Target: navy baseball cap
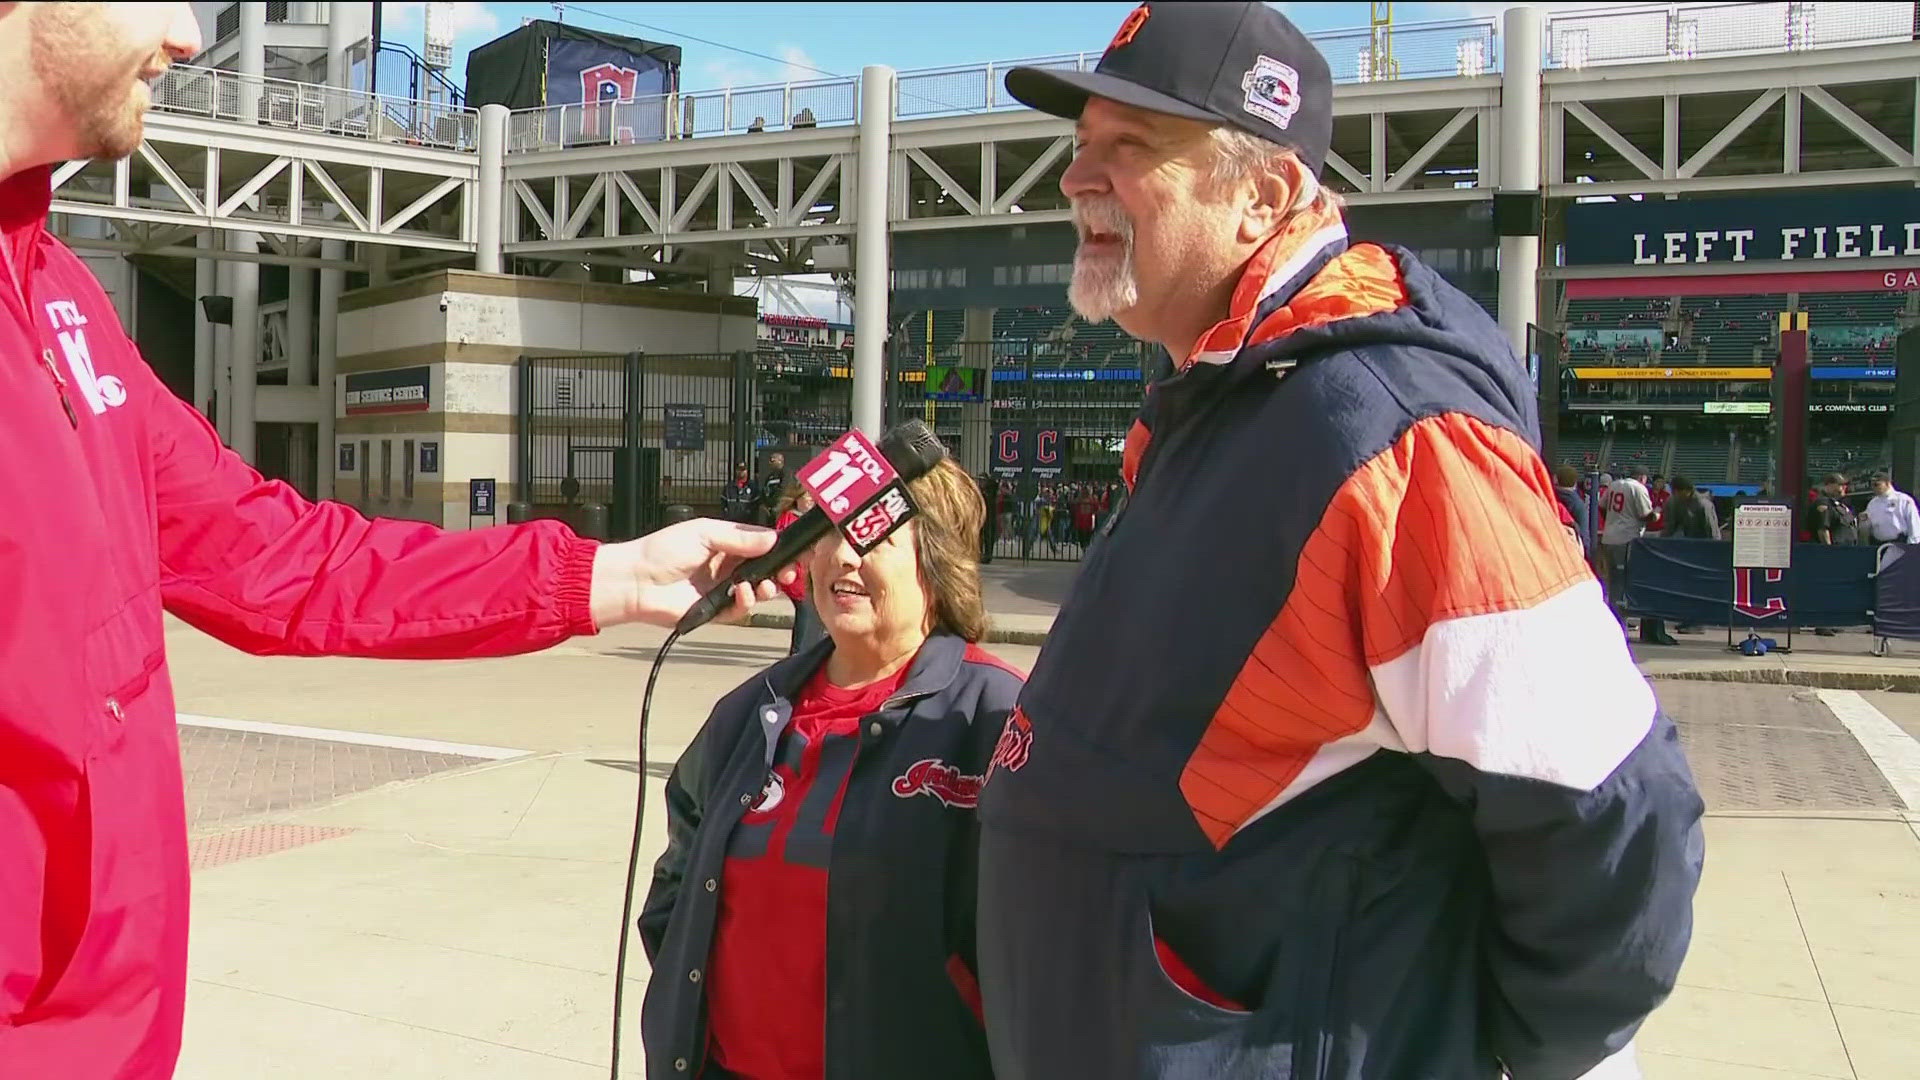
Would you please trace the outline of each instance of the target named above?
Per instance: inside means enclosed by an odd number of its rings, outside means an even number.
[[[1205,2],[1144,3],[1127,16],[1093,72],[1079,72],[1030,67],[1011,68],[1004,85],[1016,99],[1040,111],[1077,120],[1091,95],[1164,114],[1229,126],[1295,150],[1317,177],[1331,145],[1332,81],[1327,62],[1308,37],[1275,8],[1258,1],[1237,3]]]

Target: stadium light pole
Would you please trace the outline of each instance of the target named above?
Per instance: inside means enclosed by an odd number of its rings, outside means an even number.
[[[875,65],[862,68],[855,215],[855,346],[853,362],[852,425],[876,439],[881,435],[883,419],[884,357],[890,272],[888,242],[889,208],[890,139],[895,73],[890,67]]]
[[[1504,54],[1500,118],[1499,179],[1495,202],[1506,200],[1524,205],[1525,230],[1495,214],[1499,230],[1499,320],[1517,356],[1526,357],[1528,325],[1537,321],[1537,279],[1540,262],[1540,162],[1542,38],[1539,10],[1528,6],[1515,6],[1504,11],[1502,43]]]

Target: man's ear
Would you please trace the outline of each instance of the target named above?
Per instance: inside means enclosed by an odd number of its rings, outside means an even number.
[[[1304,180],[1303,167],[1290,155],[1275,155],[1246,181],[1251,189],[1251,199],[1241,217],[1239,238],[1245,243],[1257,243],[1269,236],[1284,224],[1292,208],[1295,195]]]

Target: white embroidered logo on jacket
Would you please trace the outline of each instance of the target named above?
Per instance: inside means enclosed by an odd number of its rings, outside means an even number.
[[[84,330],[89,321],[72,300],[57,300],[46,303],[44,307],[58,337],[74,383],[95,415],[102,415],[107,409],[124,405],[127,399],[127,389],[122,380],[114,376],[98,376],[87,343]]]

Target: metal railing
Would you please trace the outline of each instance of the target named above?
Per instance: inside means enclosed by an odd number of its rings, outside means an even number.
[[[1547,67],[1576,70],[1598,65],[1806,51],[1812,49],[1913,40],[1915,12],[1911,3],[1835,2],[1767,3],[1701,3],[1627,9],[1584,10],[1552,15],[1547,19],[1544,61]]]
[[[1546,19],[1543,60],[1549,68],[1577,69],[1597,65],[1783,52],[1914,39],[1912,3],[1828,1],[1791,3],[1702,3],[1565,12]],[[855,124],[858,119],[859,78],[851,77],[655,95],[615,102],[559,105],[515,111],[508,122],[509,153]],[[340,90],[273,79],[248,80],[234,73],[175,66],[154,93],[157,109],[240,120],[251,101],[258,122],[374,139],[473,150],[477,113],[463,106]],[[1502,69],[1498,21],[1478,18],[1320,32],[1310,36],[1327,58],[1336,84],[1496,74]],[[1098,63],[1099,53],[1077,53],[899,72],[895,90],[894,117],[911,119],[1023,109],[1002,86],[1005,71],[1017,65],[1086,71]]]
[[[476,150],[477,113],[472,109],[443,102],[419,101],[278,79],[244,76],[235,72],[175,64],[153,88],[153,107],[158,111],[232,121],[249,121],[274,127],[317,132],[387,142],[469,151]]]

